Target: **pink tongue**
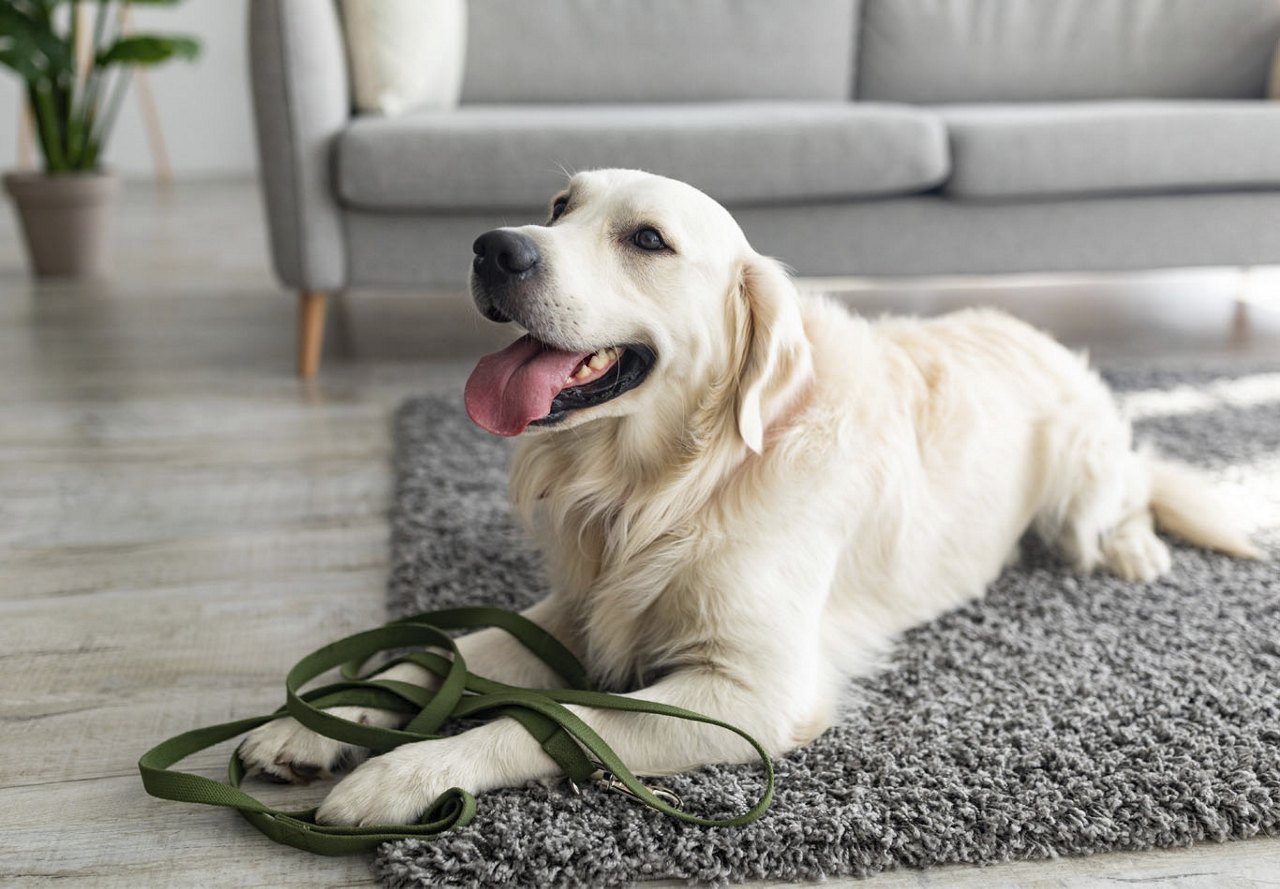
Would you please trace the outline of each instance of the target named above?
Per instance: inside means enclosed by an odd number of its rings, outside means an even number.
[[[554,349],[526,335],[503,350],[482,358],[467,381],[464,395],[467,412],[473,421],[488,431],[503,436],[519,435],[530,422],[549,415],[554,397],[565,387],[565,380],[591,352],[573,353]]]

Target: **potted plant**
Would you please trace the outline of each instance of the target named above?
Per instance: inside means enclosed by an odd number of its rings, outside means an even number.
[[[83,0],[92,10],[92,29],[77,0],[0,0],[0,63],[10,68],[25,82],[26,96],[44,165],[41,172],[17,172],[4,175],[4,186],[16,204],[34,270],[40,275],[102,275],[109,260],[107,228],[111,200],[120,188],[118,176],[102,168],[103,150],[121,106],[134,65],[155,65],[174,57],[193,59],[200,45],[189,37],[126,33],[124,27],[130,3],[111,0]],[[180,0],[133,0],[151,5],[173,5]]]

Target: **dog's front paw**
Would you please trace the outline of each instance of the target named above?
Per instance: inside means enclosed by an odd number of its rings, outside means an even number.
[[[308,784],[313,780],[327,778],[363,759],[368,754],[366,749],[317,734],[290,717],[284,717],[262,725],[248,734],[237,751],[249,774],[283,783]],[[351,721],[369,723],[371,711],[358,707],[334,707],[327,712]]]
[[[1121,532],[1104,544],[1104,555],[1106,567],[1124,581],[1151,582],[1168,573],[1172,565],[1171,555],[1166,544],[1149,530]]]
[[[384,825],[401,825],[415,823],[434,800],[451,787],[460,786],[473,790],[459,770],[450,766],[449,739],[408,744],[365,762],[333,789],[318,809],[315,820],[323,824],[361,826]]]

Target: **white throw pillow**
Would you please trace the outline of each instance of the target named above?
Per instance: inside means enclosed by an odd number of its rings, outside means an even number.
[[[415,107],[452,108],[458,104],[465,61],[466,29],[466,0],[341,0],[352,85],[357,111],[394,115]]]

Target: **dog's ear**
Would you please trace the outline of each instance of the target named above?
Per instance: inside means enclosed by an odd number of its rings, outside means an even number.
[[[809,344],[804,331],[798,294],[786,271],[774,260],[756,255],[742,262],[738,286],[741,306],[746,309],[740,337],[745,345],[740,366],[736,408],[738,429],[743,441],[756,453],[762,453],[765,426],[776,414],[799,385],[811,375],[812,367]]]

